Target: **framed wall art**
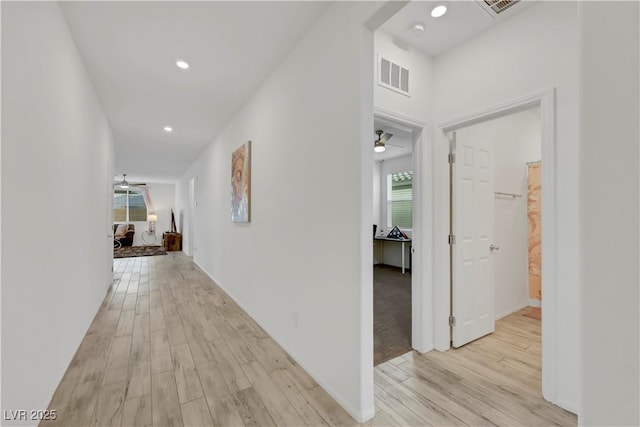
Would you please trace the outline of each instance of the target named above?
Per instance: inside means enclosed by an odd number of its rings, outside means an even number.
[[[232,153],[231,176],[231,216],[233,222],[245,223],[250,221],[250,202],[251,180],[251,141],[247,141]]]

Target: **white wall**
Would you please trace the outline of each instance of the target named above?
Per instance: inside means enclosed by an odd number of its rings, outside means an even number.
[[[510,19],[480,34],[472,40],[437,58],[434,65],[435,87],[434,115],[436,125],[453,121],[493,106],[502,104],[555,87],[557,91],[556,108],[557,168],[557,290],[555,288],[557,323],[549,326],[543,317],[543,330],[547,327],[554,327],[556,338],[552,344],[555,349],[557,379],[542,390],[546,398],[571,411],[577,412],[579,359],[578,344],[579,327],[577,314],[579,290],[578,283],[578,146],[578,56],[579,46],[577,6],[576,2],[541,2]],[[434,163],[437,194],[433,204],[446,205],[448,198],[445,183],[449,181],[447,164]],[[443,266],[448,265],[446,231],[440,230],[435,236],[436,242],[443,242],[434,249],[441,274],[449,274]],[[448,315],[448,298],[436,296],[434,311],[440,320]],[[445,138],[439,135],[433,158],[445,158],[448,150]],[[448,341],[448,328],[435,331],[436,347]],[[446,283],[445,276],[437,276],[434,283]],[[549,294],[543,287],[543,294]]]
[[[582,45],[581,70],[580,180],[581,294],[579,306],[582,324],[581,337],[581,409],[579,413],[579,424],[589,426],[640,425],[639,280],[639,177],[640,134],[638,120],[640,115],[639,96],[639,20],[640,9],[637,2],[585,2],[580,4]]]
[[[495,196],[494,203],[495,224],[494,229],[494,241],[501,249],[492,253],[495,273],[495,311],[497,320],[528,305],[528,228],[527,205],[527,162],[541,160],[541,133],[540,112],[537,108],[488,121],[457,131],[457,141],[462,142],[465,138],[473,140],[489,140],[493,151],[494,179],[495,191],[518,194],[523,197],[518,198]]]
[[[371,240],[373,152],[371,148],[371,130],[373,126],[373,77],[370,69],[373,56],[373,35],[362,27],[363,17],[381,5],[354,2],[333,4],[277,69],[192,166],[178,184],[176,206],[178,211],[187,212],[189,178],[197,176],[194,245],[198,248],[193,259],[221,286],[330,393],[358,420],[373,417],[372,268]],[[230,217],[230,163],[232,151],[248,140],[252,141],[251,223],[233,224]],[[331,124],[332,138],[318,131],[318,119]]]
[[[113,145],[110,129],[56,2],[12,2],[2,4],[2,276],[2,409],[45,409],[105,295],[110,280],[112,245],[112,217],[111,200]],[[8,425],[19,425],[17,421],[3,421]],[[37,420],[24,423],[36,425]]]
[[[433,95],[432,81],[433,77],[433,62],[432,58],[414,48],[395,41],[391,35],[379,30],[374,33],[374,41],[376,58],[374,67],[375,73],[374,98],[375,108],[392,112],[400,116],[426,123],[431,118]],[[409,87],[411,96],[407,96],[378,85],[377,62],[378,55],[388,59],[410,70]]]
[[[130,223],[135,225],[135,229],[133,246],[162,244],[162,233],[170,231],[171,227],[171,210],[175,205],[175,184],[169,184],[149,183],[148,186],[151,200],[155,211],[158,217],[156,224],[156,231],[155,238],[146,235],[143,242],[142,233],[149,229],[149,223],[145,221],[133,221]],[[179,221],[178,214],[176,214],[176,226]]]

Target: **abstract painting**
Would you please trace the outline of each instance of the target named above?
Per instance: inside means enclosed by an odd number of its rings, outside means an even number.
[[[529,297],[532,299],[542,300],[541,287],[541,190],[541,163],[533,163],[528,165],[528,192],[527,203],[528,225],[528,241],[529,263]]]
[[[251,141],[246,142],[232,153],[231,178],[231,216],[233,222],[250,222],[250,199],[251,179],[250,156]]]

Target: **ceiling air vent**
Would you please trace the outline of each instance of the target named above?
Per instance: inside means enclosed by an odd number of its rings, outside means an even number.
[[[482,1],[477,1],[488,13],[494,17],[510,8],[518,3],[522,0],[480,0]]]
[[[378,59],[378,84],[399,93],[409,96],[409,70],[394,62],[379,56]]]

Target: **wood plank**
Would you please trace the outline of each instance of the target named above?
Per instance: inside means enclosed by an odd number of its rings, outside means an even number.
[[[62,426],[73,425],[79,425],[83,426],[91,424],[97,401],[98,393],[100,389],[100,381],[93,380],[80,382],[76,384],[68,398],[67,403],[59,415],[58,424]],[[58,409],[55,406],[50,409]]]
[[[152,415],[153,425],[160,426],[183,426],[182,418],[181,407],[180,404],[174,376],[172,371],[165,371],[152,376]]]
[[[298,385],[292,376],[284,369],[278,369],[268,373],[280,391],[292,405],[298,414],[303,420],[304,425],[319,426],[328,426],[329,424],[315,409],[308,401],[306,390]]]
[[[141,314],[137,314],[134,319],[133,336],[133,341],[138,343],[143,342],[150,342],[150,317],[149,313],[145,313]]]
[[[104,375],[103,385],[106,385],[123,381],[126,381],[128,376],[128,368],[131,344],[131,336],[123,336],[114,338],[111,347],[106,369]]]
[[[162,305],[162,299],[161,294],[159,290],[153,290],[149,292],[149,304],[150,308],[157,307],[161,307]]]
[[[206,401],[203,397],[195,400],[188,402],[182,404],[182,413],[184,426],[214,426],[213,419],[212,421]]]
[[[150,332],[166,329],[166,323],[164,313],[162,306],[154,306],[150,308]]]
[[[199,378],[191,355],[190,346],[186,343],[181,345],[171,347],[173,367],[180,403],[184,403],[202,397],[203,393]]]
[[[254,362],[242,366],[243,371],[264,403],[267,409],[275,421],[277,425],[290,425],[294,426],[303,425],[303,420],[288,400],[279,391],[277,386],[258,362]]]
[[[116,336],[120,336],[131,335],[134,327],[135,311],[133,310],[121,311],[120,316],[116,330]]]
[[[172,370],[172,362],[167,331],[165,330],[158,330],[151,333],[151,362],[152,374],[160,373],[165,371]]]
[[[127,384],[126,400],[136,397],[140,397],[151,393],[151,354],[150,343],[146,342],[137,342],[132,345],[131,355],[129,363],[129,376]]]
[[[264,405],[261,399],[252,387],[248,387],[233,394],[234,402],[237,409],[245,426],[257,427],[266,426],[276,426],[275,422]]]
[[[232,353],[225,340],[221,339],[208,342],[209,347],[218,367],[219,367],[226,383],[231,393],[250,387],[251,385],[240,365],[240,361],[236,359],[234,354]]]
[[[243,421],[221,373],[215,362],[208,362],[197,366],[197,370],[207,402],[214,424],[223,426],[230,425],[243,425]]]
[[[174,346],[182,344],[187,343],[186,336],[183,329],[179,315],[175,314],[176,315],[166,316],[167,329],[169,342],[171,346]]]
[[[136,309],[137,301],[137,294],[133,293],[127,293],[123,303],[122,310],[126,311],[127,310],[134,310]]]
[[[309,402],[316,410],[323,419],[328,420],[330,425],[339,426],[353,426],[358,425],[342,407],[329,395],[319,386],[317,386],[307,391],[307,392],[310,399]]]
[[[195,364],[197,365],[203,363],[215,360],[214,355],[209,345],[205,339],[201,331],[199,326],[193,325],[184,326],[184,331],[187,338],[187,341],[191,349],[192,356]]]
[[[124,381],[117,383],[109,384],[101,388],[97,399],[96,410],[92,425],[97,426],[119,426],[122,424],[122,420],[125,398],[126,382]]]
[[[136,307],[136,314],[148,313],[149,311],[149,296],[147,295],[138,295]]]

